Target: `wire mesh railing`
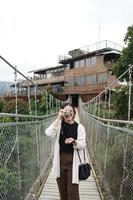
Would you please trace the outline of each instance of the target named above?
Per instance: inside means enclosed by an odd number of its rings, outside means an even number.
[[[113,126],[113,121],[110,126],[108,121],[106,125],[103,121],[99,121],[93,117],[88,114],[87,112],[82,110],[80,118],[82,123],[85,125],[87,132],[87,144],[93,164],[97,174],[99,180],[100,186],[103,192],[107,192],[106,195],[106,199],[116,199],[114,200],[122,199],[131,200],[133,197],[133,182],[132,184],[133,176],[133,161],[132,157],[133,153],[133,131],[126,128],[119,127]],[[125,126],[128,124],[124,124]]]
[[[30,189],[33,185],[39,175],[40,175],[41,171],[51,157],[53,152],[53,143],[45,134],[45,129],[51,122],[54,119],[55,115],[41,117],[41,119],[33,116],[32,121],[30,115],[29,118],[26,122],[27,116],[21,116],[18,123],[14,122],[0,123],[0,199],[5,200],[16,200],[25,199]],[[4,113],[0,118],[3,118]],[[13,115],[10,116],[13,118]]]
[[[6,59],[0,56],[0,60],[1,74],[0,79],[5,78],[5,82],[8,83],[8,88],[4,89],[0,94],[1,95],[0,100],[0,200],[16,200],[31,199],[35,197],[37,191],[31,191],[36,182],[39,181],[39,187],[35,185],[35,188],[40,187],[43,181],[41,174],[45,175],[47,174],[43,174],[47,169],[48,164],[50,161],[53,151],[53,143],[45,134],[45,130],[50,124],[54,118],[60,106],[60,102],[57,98],[53,97],[51,93],[41,88],[34,82],[27,77],[15,67],[9,63]],[[27,86],[23,87],[24,86],[20,87],[19,82],[23,81],[21,80],[25,80],[27,82]],[[5,68],[8,72],[7,76],[4,77],[5,73]],[[32,87],[30,87],[30,83],[32,83]],[[7,95],[11,93],[14,95]],[[32,197],[32,192],[34,193]]]
[[[87,132],[87,145],[89,150],[93,165],[97,175],[98,180],[102,190],[105,195],[105,199],[124,200],[129,200],[133,199],[133,157],[132,159],[133,151],[133,94],[132,87],[133,83],[132,78],[132,72],[133,66],[130,66],[128,70],[123,74],[113,83],[101,93],[89,102],[85,103],[80,101],[80,116],[81,122],[85,125]],[[127,80],[123,83],[124,77]]]

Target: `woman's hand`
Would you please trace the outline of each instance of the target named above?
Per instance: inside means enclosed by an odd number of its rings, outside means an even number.
[[[53,123],[54,128],[57,128],[59,124],[59,122],[64,116],[64,110],[62,108],[59,112],[58,116],[54,122]]]
[[[75,139],[73,138],[68,138],[65,140],[65,144],[74,144],[75,143]]]
[[[64,109],[60,109],[58,116],[59,120],[60,119],[64,118]]]

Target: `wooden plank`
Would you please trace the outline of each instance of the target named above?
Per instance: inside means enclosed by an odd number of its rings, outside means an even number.
[[[101,200],[97,187],[95,181],[93,177],[93,175],[91,175],[88,180],[84,181],[81,181],[79,185],[80,200]],[[49,176],[45,184],[41,194],[39,198],[39,200],[60,200],[58,188],[56,181],[54,177],[52,177],[51,172],[50,172]]]

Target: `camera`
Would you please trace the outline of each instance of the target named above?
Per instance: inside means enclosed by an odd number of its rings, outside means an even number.
[[[64,111],[64,116],[66,117],[70,115],[70,112],[66,111]]]

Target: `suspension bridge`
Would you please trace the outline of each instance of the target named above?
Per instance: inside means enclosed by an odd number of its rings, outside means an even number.
[[[14,87],[12,100],[6,108],[8,111],[8,106],[12,108],[10,113],[4,112],[0,112],[0,199],[5,200],[32,200],[36,199],[43,200],[54,200],[59,199],[59,195],[55,179],[51,175],[53,149],[54,141],[45,135],[45,130],[55,119],[60,108],[61,102],[46,91],[43,90],[34,83],[33,81],[32,98],[31,97],[30,82],[32,81],[28,78],[15,67],[13,66],[2,57],[0,57],[2,63],[1,66],[7,65],[12,70]],[[93,200],[107,199],[108,200],[133,200],[133,120],[133,113],[132,72],[133,66],[130,66],[126,71],[100,94],[88,102],[83,103],[79,97],[76,120],[81,122],[86,127],[87,141],[87,145],[86,149],[89,161],[92,166],[92,173],[88,180],[80,183],[80,199],[84,200],[88,199]],[[18,80],[24,78],[29,84],[27,87],[27,105],[19,101],[19,92],[17,88]],[[38,101],[37,97],[38,93],[43,95],[43,106]],[[123,112],[123,116],[119,115],[118,105]],[[123,77],[127,80],[125,85],[122,84]],[[120,105],[120,100],[123,96],[124,98]],[[27,114],[23,114],[24,107]],[[115,103],[117,99],[118,104]]]

